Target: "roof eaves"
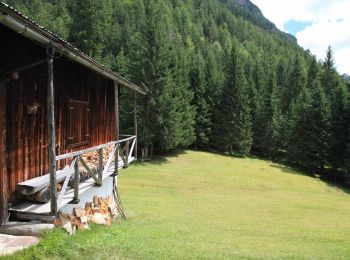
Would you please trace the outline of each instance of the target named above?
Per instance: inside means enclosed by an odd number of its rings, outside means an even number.
[[[68,42],[28,18],[12,7],[0,1],[0,22],[6,26],[22,34],[26,37],[31,39],[45,46],[51,46],[62,52],[63,55],[83,65],[92,69],[102,75],[140,93],[145,95],[145,92],[141,88],[94,60]]]

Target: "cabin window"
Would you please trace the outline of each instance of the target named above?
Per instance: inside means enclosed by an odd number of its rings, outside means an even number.
[[[79,101],[75,100],[69,100],[68,102],[67,135],[68,139],[67,141],[68,147],[66,148],[71,148],[85,145],[89,144],[89,119],[90,107],[88,102]]]

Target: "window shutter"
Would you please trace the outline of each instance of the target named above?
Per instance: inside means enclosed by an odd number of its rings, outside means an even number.
[[[68,147],[66,148],[71,148],[85,145],[89,144],[89,137],[90,139],[89,130],[89,123],[90,107],[88,102],[79,101],[75,100],[68,100],[68,117],[67,124],[68,122],[67,130],[68,128],[67,139]]]

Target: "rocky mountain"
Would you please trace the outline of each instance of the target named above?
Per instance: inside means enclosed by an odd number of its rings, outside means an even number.
[[[257,6],[249,0],[219,0],[222,2],[237,16],[243,17],[245,19],[249,20],[255,24],[271,32],[281,35],[281,36],[290,40],[295,43],[297,43],[297,39],[292,35],[281,31],[276,27],[276,25],[266,18],[265,17],[259,7]]]
[[[350,75],[349,75],[345,73],[341,76],[345,79],[345,80],[350,81]]]

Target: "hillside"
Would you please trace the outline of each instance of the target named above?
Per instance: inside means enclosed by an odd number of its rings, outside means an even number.
[[[132,165],[119,176],[120,193],[129,220],[114,223],[112,227],[95,227],[90,231],[80,232],[74,236],[70,236],[59,230],[48,234],[38,246],[15,255],[10,259],[42,259],[51,258],[108,259],[112,258],[133,259],[254,259],[350,259],[350,210],[349,206],[350,198],[347,190],[341,190],[282,165],[262,160],[250,158],[243,159],[201,152],[185,151],[172,156],[162,157],[151,162]]]
[[[308,51],[303,50],[291,36],[278,30],[262,13],[258,7],[248,0],[198,0],[194,1],[180,0],[83,0],[28,1],[22,0],[8,0],[7,2],[49,29],[57,33],[94,58],[144,88],[147,93],[146,97],[138,97],[139,147],[154,149],[154,153],[162,154],[180,147],[191,147],[215,150],[242,155],[253,154],[285,161],[307,171],[325,174],[329,172],[346,180],[350,167],[350,150],[349,89],[334,68],[334,59],[332,49],[325,50],[325,58],[321,63]],[[121,111],[133,111],[132,93],[122,92],[121,97]],[[132,132],[133,121],[128,113],[121,113],[122,133]]]

